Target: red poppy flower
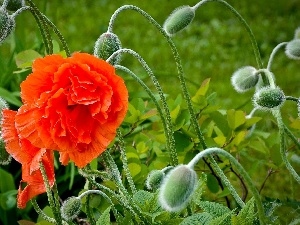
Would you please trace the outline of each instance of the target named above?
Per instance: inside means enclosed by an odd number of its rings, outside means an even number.
[[[48,150],[44,148],[38,148],[32,145],[28,140],[19,138],[17,129],[15,127],[15,120],[16,112],[9,110],[3,110],[2,137],[5,141],[6,149],[16,160],[22,164],[22,180],[19,188],[17,200],[17,204],[19,208],[25,208],[28,201],[34,197],[46,191],[42,175],[39,169],[40,167],[40,162],[42,162],[45,168],[49,183],[52,188],[55,178],[54,172],[53,159],[53,152]],[[24,189],[21,187],[25,185]]]
[[[104,61],[86,53],[76,53],[71,57],[67,58],[63,58],[59,55],[51,55],[35,60],[32,67],[33,71],[21,85],[21,97],[24,104],[20,108],[17,113],[15,119],[15,126],[20,137],[27,140],[36,147],[57,150],[60,152],[60,160],[63,164],[67,164],[71,159],[79,167],[83,167],[103,152],[114,138],[116,134],[116,130],[120,125],[126,115],[128,104],[128,92],[123,80],[115,74],[115,70],[113,66]]]

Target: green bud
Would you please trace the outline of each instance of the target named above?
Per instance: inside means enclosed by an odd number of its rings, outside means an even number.
[[[0,44],[10,35],[13,30],[15,26],[15,21],[7,12],[7,11],[1,8],[0,9]]]
[[[150,172],[146,180],[146,187],[150,190],[155,190],[159,188],[165,176],[165,174],[160,170],[154,170]]]
[[[286,45],[285,52],[288,57],[292,59],[299,60],[300,58],[300,39],[295,39],[291,41]]]
[[[64,201],[61,207],[61,214],[64,220],[70,221],[77,217],[79,214],[81,210],[81,199],[77,197],[69,197],[68,199]]]
[[[100,36],[97,40],[94,47],[94,55],[101,59],[106,60],[115,52],[120,49],[121,49],[121,43],[117,35],[113,34],[115,33],[106,32],[101,35]],[[113,65],[119,64],[121,56],[119,55],[115,57],[109,62]]]
[[[300,39],[300,27],[299,27],[295,30],[294,39]]]
[[[231,78],[231,82],[233,86],[237,92],[245,92],[249,90],[254,87],[257,83],[259,79],[259,76],[256,75],[256,71],[257,71],[254,67],[250,66],[246,66],[239,69],[235,72],[233,74]]]
[[[253,102],[256,107],[261,109],[266,110],[277,108],[281,106],[284,102],[285,101],[285,97],[284,93],[281,89],[277,87],[275,88],[271,88],[269,85],[258,90],[255,94],[253,98]]]
[[[170,171],[164,180],[160,190],[159,197],[159,201],[162,207],[167,210],[173,212],[179,211],[183,209],[188,203],[197,186],[197,177],[196,172],[192,169],[185,165],[179,165]]]
[[[25,1],[23,0],[9,0],[8,4],[6,8],[7,10],[12,11],[16,11],[21,8],[25,6]],[[0,1],[2,4],[3,2],[3,0]]]
[[[164,29],[169,36],[171,36],[182,30],[188,26],[191,23],[195,16],[195,10],[193,7],[187,6],[182,6],[177,8],[169,15],[169,16],[166,20],[163,26]]]

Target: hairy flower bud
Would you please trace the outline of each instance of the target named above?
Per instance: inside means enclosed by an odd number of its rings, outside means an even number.
[[[68,199],[64,201],[61,207],[61,212],[62,216],[65,220],[70,221],[77,217],[81,210],[81,199],[77,197],[69,197]]]
[[[164,29],[169,36],[171,36],[182,30],[188,26],[191,23],[195,16],[195,10],[193,7],[187,6],[182,6],[177,8],[169,15],[169,16],[166,20],[163,26]]]
[[[8,4],[6,8],[7,10],[12,11],[16,11],[21,8],[25,6],[25,0],[9,0]],[[0,2],[3,3],[4,0],[1,0]]]
[[[253,102],[256,107],[262,109],[266,110],[273,109],[279,107],[283,104],[285,100],[285,96],[283,91],[279,88],[278,87],[274,88],[272,88],[269,86],[262,88],[256,92],[253,98]]]
[[[100,36],[97,40],[94,47],[94,55],[101,59],[106,60],[115,52],[120,49],[121,49],[121,43],[117,35],[113,34],[115,33],[106,32],[101,35]],[[121,58],[119,54],[110,61],[110,64],[115,65],[119,63]]]
[[[285,52],[288,57],[292,59],[299,60],[300,58],[300,39],[295,39],[291,41],[286,45]]]
[[[146,187],[150,190],[155,190],[160,187],[161,184],[165,176],[165,174],[160,170],[154,170],[150,172],[146,180]]]
[[[244,67],[243,67],[234,72],[231,78],[231,82],[233,86],[237,92],[245,92],[254,87],[257,83],[259,79],[259,76],[256,75],[256,71],[257,71],[254,67],[250,66],[246,66]]]
[[[0,9],[0,44],[10,35],[13,30],[15,26],[15,20],[9,15],[5,9],[1,8]]]
[[[196,172],[192,169],[185,165],[179,165],[169,172],[164,181],[161,187],[159,198],[160,203],[163,208],[169,211],[175,212],[183,209],[188,203],[191,197],[197,186],[197,177]]]

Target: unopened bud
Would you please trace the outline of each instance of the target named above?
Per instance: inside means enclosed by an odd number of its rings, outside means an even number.
[[[246,66],[239,69],[235,72],[233,74],[231,78],[231,82],[233,86],[237,92],[245,92],[254,87],[257,83],[259,79],[259,76],[257,76],[256,71],[257,71],[254,67],[250,66]]]
[[[9,0],[7,5],[6,9],[10,11],[16,11],[21,8],[25,6],[25,1],[23,0]],[[0,2],[3,3],[4,0],[1,0]]]
[[[9,15],[5,9],[0,8],[0,44],[10,35],[13,30],[15,26],[15,20]]]
[[[188,26],[191,23],[195,16],[195,10],[193,7],[187,6],[182,6],[177,8],[169,15],[169,16],[166,20],[163,26],[164,29],[169,36],[171,36],[182,30]]]
[[[164,181],[161,187],[159,198],[160,203],[163,208],[169,211],[174,212],[182,210],[188,203],[197,186],[197,175],[195,171],[186,165],[179,165],[169,172]]]
[[[61,214],[64,220],[70,221],[77,217],[79,214],[81,210],[81,199],[77,197],[71,197],[64,201],[61,207]]]
[[[150,172],[146,180],[146,187],[150,190],[155,190],[159,188],[165,176],[165,174],[160,170],[154,170]]]
[[[106,60],[115,52],[120,49],[121,49],[121,43],[117,35],[113,34],[115,33],[106,32],[101,35],[100,36],[97,40],[94,47],[94,55],[101,59]],[[110,64],[115,65],[119,63],[120,61],[121,56],[119,55],[115,56],[110,62]]]
[[[277,108],[281,106],[284,102],[285,101],[285,97],[284,93],[281,89],[277,87],[276,88],[272,88],[269,86],[267,86],[262,88],[256,92],[253,98],[253,102],[256,107],[261,109],[266,110]]]
[[[292,59],[299,60],[300,58],[300,39],[295,39],[291,41],[286,45],[285,52],[288,57]]]

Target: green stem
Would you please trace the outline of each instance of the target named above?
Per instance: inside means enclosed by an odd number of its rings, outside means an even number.
[[[166,133],[171,159],[171,164],[174,166],[178,164],[178,160],[173,132],[173,126],[171,120],[170,112],[167,103],[166,98],[160,84],[150,68],[144,60],[139,54],[134,51],[130,49],[120,49],[113,53],[106,61],[108,62],[112,59],[119,54],[128,53],[134,56],[140,63],[146,71],[151,79],[155,87],[159,94],[162,104],[162,106],[165,112],[167,126],[166,127]]]
[[[57,225],[62,225],[62,218],[60,212],[60,206],[55,203],[59,200],[56,199],[55,201],[54,199],[50,185],[45,168],[42,162],[40,162],[40,169],[44,182],[48,199],[49,204],[52,211]]]
[[[117,136],[119,140],[118,142],[118,146],[119,150],[120,150],[122,163],[124,172],[130,187],[133,194],[137,192],[137,190],[136,188],[132,177],[128,166],[127,156],[126,153],[124,140],[121,132],[119,128],[117,131]]]
[[[285,96],[285,99],[288,100],[296,102],[300,101],[298,100],[300,99],[292,96],[291,96]]]
[[[90,206],[91,196],[88,195],[86,199],[86,204],[85,206],[87,218],[90,224],[92,225],[96,225],[96,221],[92,213],[91,204]],[[89,181],[88,183],[88,188],[89,190],[92,189],[92,185]]]
[[[299,149],[300,149],[300,143],[296,137],[285,124],[283,124],[285,133],[289,136]]]
[[[271,88],[275,88],[276,87],[273,75],[268,69],[260,69],[256,71],[255,74],[262,74],[262,77],[265,77],[268,83]]]
[[[1,7],[3,10],[6,9],[7,6],[10,0],[4,0]]]
[[[54,223],[56,223],[55,219],[52,218],[46,215],[40,208],[38,204],[35,199],[32,199],[31,201],[32,205],[37,213],[40,214],[38,215],[42,217],[40,218],[42,218],[46,221],[50,223],[56,224]]]
[[[271,71],[271,66],[274,58],[276,54],[280,48],[285,46],[288,42],[285,42],[278,44],[273,50],[269,58],[269,60],[267,66],[267,70]]]
[[[300,183],[300,177],[290,163],[287,158],[286,153],[285,135],[286,129],[281,116],[280,110],[276,109],[278,110],[272,110],[272,112],[274,116],[277,120],[278,128],[279,128],[280,142],[280,153],[283,161],[286,166],[286,167],[297,182]]]
[[[241,16],[237,10],[224,0],[202,0],[193,7],[195,10],[199,8],[201,6],[206,3],[215,1],[220,3],[222,4],[232,12],[238,19],[242,24],[246,30],[250,38],[254,53],[258,68],[263,68],[263,64],[262,61],[258,47],[257,42],[253,33],[250,27],[243,17]],[[263,78],[264,83],[265,85],[267,81]]]
[[[196,165],[201,158],[212,154],[218,154],[223,156],[230,160],[240,174],[241,174],[250,190],[256,202],[256,204],[258,212],[258,216],[260,221],[262,225],[264,224],[268,224],[268,219],[266,218],[261,198],[258,191],[253,183],[252,179],[250,177],[247,172],[237,160],[229,153],[222,149],[218,148],[208,148],[199,153],[189,162],[188,167],[192,168]]]
[[[36,20],[43,38],[45,46],[46,52],[48,54],[52,54],[53,52],[53,45],[52,40],[48,27],[43,18],[43,15],[31,0],[27,0],[30,6],[30,10],[34,16]]]

